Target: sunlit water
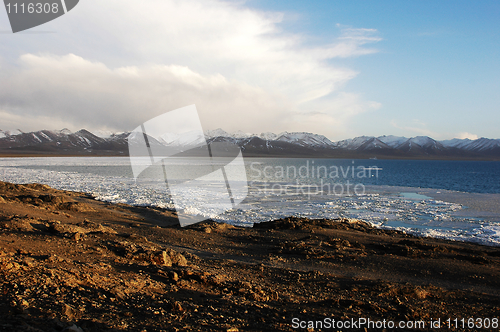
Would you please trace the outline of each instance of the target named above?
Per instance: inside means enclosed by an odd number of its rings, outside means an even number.
[[[311,218],[330,218],[345,217],[362,219],[378,227],[397,229],[419,235],[469,241],[491,245],[500,245],[500,216],[495,214],[480,217],[466,213],[468,205],[449,202],[434,198],[442,191],[462,192],[465,198],[470,193],[500,193],[500,162],[442,161],[356,160],[312,159],[245,159],[246,178],[232,178],[233,183],[248,183],[248,196],[242,203],[220,215],[214,207],[223,197],[205,190],[218,183],[207,183],[202,187],[191,186],[183,193],[189,199],[180,204],[172,200],[165,182],[162,169],[153,167],[145,171],[137,181],[133,177],[129,159],[120,157],[59,158],[10,158],[0,159],[0,180],[17,183],[43,183],[59,189],[91,193],[99,200],[145,206],[154,206],[171,209],[181,208],[186,212],[238,225],[250,226],[254,223],[290,216],[301,216]],[[169,183],[183,179],[188,168],[193,166],[193,161],[178,159],[168,169]],[[498,200],[499,195],[491,195],[491,199]],[[204,162],[196,159],[195,164]],[[225,165],[221,162],[219,168]]]

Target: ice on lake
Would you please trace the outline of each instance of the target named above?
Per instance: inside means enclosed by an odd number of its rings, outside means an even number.
[[[491,245],[500,245],[500,212],[498,208],[500,200],[500,194],[475,194],[434,189],[371,185],[365,187],[362,194],[334,195],[322,192],[305,192],[300,184],[280,183],[275,188],[264,182],[250,182],[248,197],[238,206],[220,215],[216,207],[210,206],[210,202],[217,201],[218,197],[208,196],[194,187],[184,194],[195,198],[201,205],[183,206],[184,211],[237,225],[250,226],[254,223],[291,216],[314,218],[357,218],[368,222],[377,227],[395,229],[422,236],[428,236],[480,243]],[[146,178],[136,182],[132,176],[128,158],[112,157],[101,157],[59,158],[8,158],[0,159],[0,180],[17,183],[43,183],[59,189],[91,193],[96,199],[117,203],[174,209],[174,205],[165,182]]]

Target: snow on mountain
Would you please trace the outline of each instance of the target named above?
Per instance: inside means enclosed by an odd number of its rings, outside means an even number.
[[[234,133],[229,133],[220,128],[217,128],[219,129],[205,131],[205,136],[207,139],[211,139],[219,137],[229,138],[240,139],[244,139],[252,137],[256,137],[259,136],[254,134],[248,133],[246,133],[240,130]]]
[[[338,148],[350,150],[355,150],[362,146],[364,144],[373,139],[375,137],[369,136],[362,136],[354,138],[338,141],[337,144],[336,144]]]
[[[247,133],[240,131],[233,133],[228,133],[220,128],[215,130],[209,130],[205,132],[205,136],[207,139],[211,139],[219,137],[236,139],[237,141],[246,140],[255,137],[268,141],[278,141],[291,143],[302,146],[317,147],[331,147],[336,145],[323,135],[321,135],[303,132],[291,132],[293,133],[284,132],[277,135],[273,133],[269,132],[258,134]]]
[[[371,136],[362,136],[351,139],[348,139],[340,141],[336,143],[338,148],[342,149],[353,150],[365,151],[385,149],[391,149],[391,147],[382,141],[378,138]]]
[[[453,139],[440,141],[441,144],[443,144],[443,146],[450,148],[463,148],[470,144],[473,141],[469,139],[461,139],[455,138]]]
[[[206,144],[206,140],[204,135],[198,131],[194,130],[196,131],[191,131],[179,134],[175,133],[166,133],[154,138],[160,142],[167,146],[185,147],[189,147],[200,146]]]
[[[379,153],[382,156],[412,156],[433,155],[454,156],[461,158],[465,156],[476,157],[484,156],[490,158],[494,156],[500,156],[500,140],[483,138],[474,140],[466,139],[457,139],[438,141],[426,136],[408,138],[389,135],[376,137],[370,136],[362,136],[350,139],[334,142],[322,135],[303,132],[294,132],[250,134],[239,131],[235,133],[229,133],[219,128],[215,130],[210,130],[203,134],[198,131],[183,133],[166,133],[158,137],[149,137],[149,144],[159,149],[174,147],[184,151],[204,145],[206,141],[210,143],[214,141],[235,143],[243,150],[253,155],[318,156],[332,157],[348,152],[365,156]],[[15,151],[36,152],[47,151],[51,153],[74,153],[103,151],[125,154],[127,150],[128,137],[135,133],[115,133],[108,131],[97,131],[93,133],[83,129],[77,132],[73,133],[67,129],[51,131],[47,130],[25,133],[20,130],[8,131],[0,131],[0,149],[4,151]]]
[[[278,135],[274,133],[270,132],[264,132],[266,133],[261,133],[258,137],[264,140],[276,140],[278,137]]]
[[[253,137],[258,135],[242,132],[244,131],[238,130],[237,132],[233,133],[229,133],[220,128],[213,130],[208,130],[205,132],[205,136],[207,139],[211,139],[219,137],[231,138],[238,139],[243,139]]]
[[[57,133],[65,135],[69,135],[72,134],[72,130],[71,132],[68,128],[65,128],[63,129],[55,132]]]
[[[470,142],[470,143],[463,147],[465,149],[469,151],[476,151],[480,152],[487,151],[500,148],[500,140],[498,139],[494,139],[480,138],[478,139]]]
[[[281,134],[276,140],[296,144],[301,146],[318,147],[333,147],[334,143],[329,140],[329,139],[322,135],[308,133],[302,132],[298,132],[288,133],[286,132]]]
[[[374,138],[365,142],[365,144],[361,145],[359,149],[366,150],[374,150],[387,149],[391,149],[391,147],[386,144],[378,139],[374,137]]]
[[[420,146],[421,147],[426,148],[430,148],[432,147],[437,148],[442,147],[442,144],[429,137],[425,136],[418,136],[416,137],[410,138],[409,141]]]
[[[480,138],[475,140],[467,139],[460,139],[456,138],[454,139],[441,141],[440,143],[444,145],[445,147],[463,149],[461,150],[481,152],[488,151],[495,149],[500,148],[500,139],[494,139]]]
[[[109,131],[92,131],[92,135],[93,134],[98,137],[105,139],[112,137],[114,134],[113,132]]]
[[[246,133],[240,130],[238,130],[238,131],[232,134],[232,137],[239,139],[240,138],[247,138],[257,136],[253,134]]]
[[[13,130],[8,130],[4,131],[0,130],[0,138],[12,136],[14,136],[24,133],[21,130],[17,129]]]
[[[396,136],[392,135],[385,135],[383,136],[378,137],[379,140],[387,145],[392,148],[396,148],[401,145],[409,139],[405,137]]]
[[[435,154],[448,149],[442,144],[431,138],[426,136],[418,136],[409,139],[405,142],[397,147],[397,151],[398,150],[408,153],[425,154]]]
[[[220,128],[213,130],[209,130],[205,131],[205,137],[208,139],[210,139],[218,137],[231,137],[231,135],[222,129]]]

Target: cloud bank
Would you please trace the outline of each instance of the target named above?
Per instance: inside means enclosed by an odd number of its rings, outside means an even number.
[[[321,133],[331,137],[354,115],[381,107],[378,103],[364,100],[359,94],[342,92],[342,86],[357,75],[354,70],[334,65],[336,59],[361,56],[378,51],[366,46],[381,40],[375,29],[359,29],[339,26],[339,37],[324,45],[311,47],[305,46],[308,36],[288,33],[279,27],[285,18],[283,14],[247,9],[243,3],[191,0],[177,1],[153,0],[145,1],[121,0],[93,1],[89,0],[79,4],[78,8],[49,26],[59,33],[9,40],[7,47],[12,53],[22,50],[15,61],[2,61],[0,88],[0,115],[5,125],[12,125],[20,118],[28,120],[18,123],[24,131],[64,125],[74,129],[85,127],[93,129],[128,130],[157,115],[190,104],[196,104],[205,127],[209,129],[220,127],[230,131],[241,130],[249,132],[300,130]]]

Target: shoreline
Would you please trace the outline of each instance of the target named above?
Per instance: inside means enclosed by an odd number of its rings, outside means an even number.
[[[480,227],[479,224],[490,224],[492,228],[497,227],[500,222],[500,194],[471,193],[440,189],[413,187],[378,185],[367,185],[367,194],[374,193],[384,195],[397,195],[403,192],[412,192],[428,196],[436,200],[441,201],[460,204],[465,207],[449,215],[453,217],[466,218],[472,220],[476,219],[481,220],[477,223],[464,224],[465,229],[469,230]],[[378,221],[369,217],[346,216],[346,217],[357,218],[370,223],[375,227],[382,229],[402,229],[397,227],[401,227],[406,228],[406,232],[413,234],[420,237],[428,237],[446,239],[450,239],[455,238],[456,241],[477,243],[495,247],[500,246],[499,237],[493,237],[493,240],[488,240],[484,237],[480,238],[473,236],[467,238],[466,236],[458,237],[454,235],[451,231],[459,229],[458,220],[456,226],[449,228],[449,234],[446,227],[442,228],[433,228],[433,226],[428,226],[428,232],[418,224],[413,224],[402,220],[399,225],[395,225],[392,220],[387,224],[383,221]],[[292,211],[291,213],[278,215],[273,218],[283,218],[294,215]],[[337,200],[344,201],[344,197],[333,196],[331,199],[334,203]],[[435,229],[439,233],[425,234]],[[324,216],[314,215],[310,218],[321,218]],[[77,193],[82,191],[77,188],[73,188]],[[145,206],[141,204],[131,205],[138,207]],[[110,203],[114,203],[111,199],[106,201]],[[244,227],[252,227],[250,223]],[[318,195],[322,199],[326,196]],[[269,221],[269,219],[256,221]],[[235,222],[236,226],[242,224]],[[153,207],[156,205],[148,205]]]
[[[432,161],[481,161],[496,162],[500,161],[500,157],[461,157],[439,156],[410,156],[406,157],[402,156],[378,156],[374,159],[374,155],[366,154],[368,155],[346,154],[335,156],[312,156],[307,154],[290,156],[275,154],[277,155],[267,154],[253,154],[252,153],[242,155],[246,158],[260,158],[265,159],[269,158],[288,159],[302,159],[306,158],[311,159],[343,159],[366,160],[406,160],[415,161],[419,160]],[[35,152],[23,153],[0,152],[0,158],[46,158],[53,157],[53,158],[64,157],[129,157],[128,153],[117,153],[113,152],[98,154],[72,153],[66,154],[62,154],[58,152],[52,153],[39,153]]]
[[[173,329],[185,331],[261,331],[266,330],[295,331],[291,320],[360,319],[427,322],[423,331],[433,331],[428,320],[468,317],[500,317],[500,249],[471,243],[416,237],[398,231],[378,229],[358,220],[287,218],[266,222],[249,228],[208,221],[180,229],[175,213],[158,209],[97,201],[87,194],[57,190],[38,184],[17,185],[0,182],[0,314],[3,318],[2,329],[19,331],[72,329],[76,331],[161,331]]]

